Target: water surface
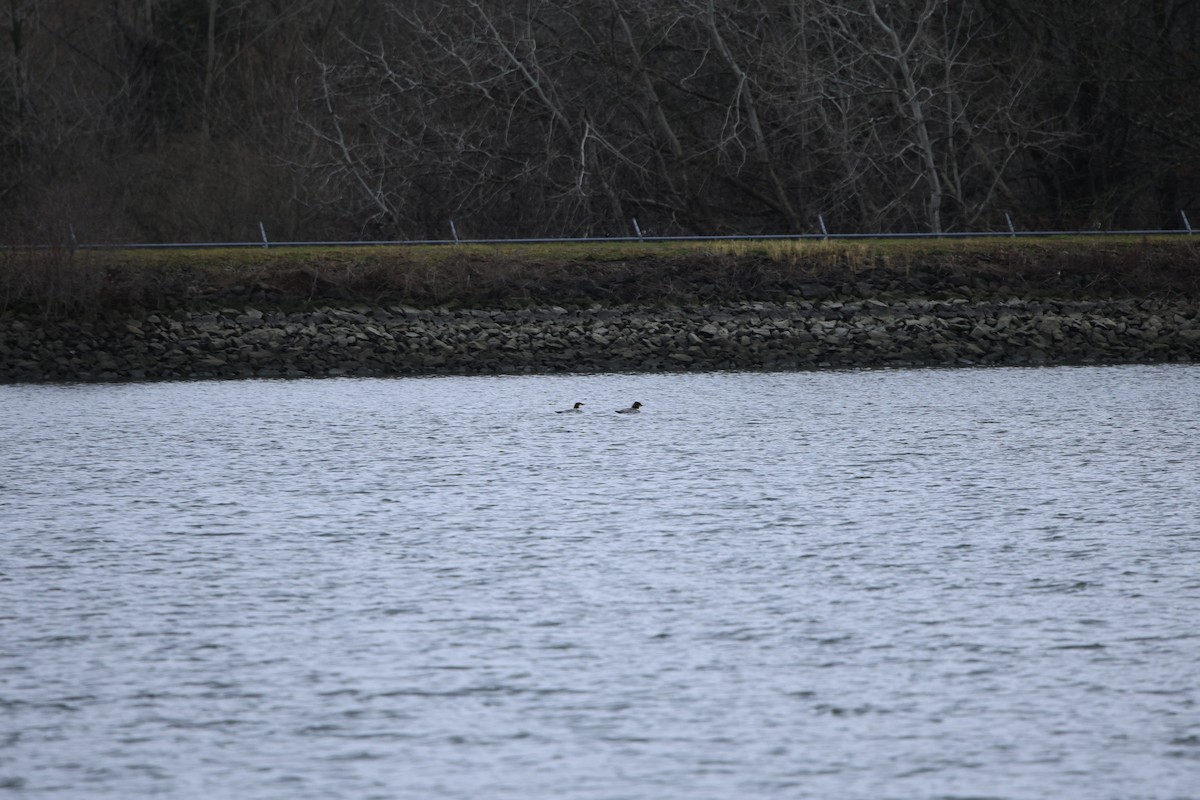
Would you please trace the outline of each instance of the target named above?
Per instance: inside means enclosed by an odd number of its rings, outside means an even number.
[[[1200,631],[1200,367],[1139,367],[227,382],[0,387],[0,793],[16,797],[465,798],[1193,798],[1200,794]],[[612,413],[636,399],[646,405],[639,416]],[[583,400],[586,414],[553,413]]]

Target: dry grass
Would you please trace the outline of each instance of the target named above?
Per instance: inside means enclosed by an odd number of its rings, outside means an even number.
[[[292,308],[339,303],[484,306],[548,304],[682,303],[795,296],[807,284],[819,281],[840,290],[865,282],[881,293],[923,290],[939,282],[970,286],[979,291],[1137,296],[1164,293],[1200,297],[1200,239],[1164,236],[1019,239],[796,240],[554,244],[90,251],[12,249],[0,252],[0,311],[15,309],[51,315],[95,315],[134,308],[190,308],[242,304]]]

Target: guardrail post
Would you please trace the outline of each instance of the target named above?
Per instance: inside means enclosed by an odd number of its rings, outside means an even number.
[[[632,217],[632,223],[633,227],[640,242],[644,240],[643,233],[637,221],[636,217]]]
[[[78,242],[74,228],[72,224],[68,223],[68,228],[71,244],[71,249],[74,250],[78,248]]]
[[[1191,226],[1185,211],[1181,209],[1180,213],[1185,227],[1189,235],[1192,235],[1194,232]]]
[[[269,243],[264,224],[260,220],[259,224],[260,232],[263,245],[262,245],[264,249],[269,249]]]
[[[818,213],[818,219],[819,225],[823,238],[828,238],[828,233],[825,221],[824,222],[823,214]]]
[[[459,238],[454,221],[451,219],[449,223],[453,238],[456,244],[461,242]]]
[[[1005,212],[1005,217],[1010,234],[1011,237],[1016,238],[1016,233],[1015,228],[1008,212]]]

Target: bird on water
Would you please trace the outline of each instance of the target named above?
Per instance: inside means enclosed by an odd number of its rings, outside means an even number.
[[[585,404],[581,402],[576,402],[572,408],[556,411],[556,413],[582,413],[582,406]]]
[[[636,401],[632,403],[631,407],[623,409],[617,410],[616,413],[623,414],[629,414],[640,413],[641,403]]]

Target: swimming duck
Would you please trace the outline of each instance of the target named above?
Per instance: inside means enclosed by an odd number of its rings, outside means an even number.
[[[585,404],[581,402],[576,402],[572,408],[556,411],[556,413],[582,413],[581,407]]]
[[[622,414],[626,414],[639,413],[639,409],[641,408],[642,404],[636,401],[632,403],[631,407],[623,409],[617,410],[616,413]]]

